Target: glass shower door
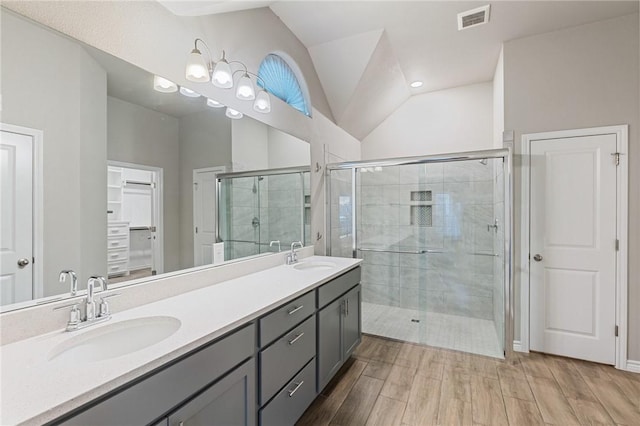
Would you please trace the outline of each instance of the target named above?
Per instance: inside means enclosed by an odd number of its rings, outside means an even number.
[[[219,210],[220,232],[219,236],[225,245],[225,260],[229,260],[259,254],[260,250],[261,218],[260,197],[260,178],[256,176],[250,177],[224,178],[220,180],[220,203]]]

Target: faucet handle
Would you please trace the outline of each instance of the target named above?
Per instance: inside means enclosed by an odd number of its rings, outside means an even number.
[[[78,306],[80,301],[74,301],[74,302],[59,306],[54,308],[53,310],[58,310],[66,308],[71,307],[69,318],[67,325],[67,329],[74,328],[80,324],[81,320],[81,312]]]
[[[113,294],[106,295],[100,298],[99,316],[102,317],[109,316],[111,315],[110,311],[110,307],[106,299],[114,297],[120,296],[120,293],[111,293]]]

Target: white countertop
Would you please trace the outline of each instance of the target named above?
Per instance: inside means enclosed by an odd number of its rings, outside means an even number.
[[[153,316],[170,316],[181,320],[181,328],[167,339],[132,353],[103,361],[75,363],[62,359],[48,360],[52,349],[66,340],[103,326],[99,325],[71,333],[61,330],[0,347],[1,376],[0,395],[0,424],[41,424],[54,419],[226,333],[315,288],[359,264],[362,260],[343,258],[313,256],[301,260],[300,263],[312,261],[328,261],[337,265],[334,269],[297,270],[285,265],[275,267],[125,311],[113,313],[113,318],[103,325],[132,319]]]

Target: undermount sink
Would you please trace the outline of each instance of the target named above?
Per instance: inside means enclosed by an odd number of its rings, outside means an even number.
[[[299,270],[321,270],[332,269],[336,267],[335,263],[323,261],[304,261],[294,265],[293,268]]]
[[[176,332],[181,327],[181,322],[177,318],[166,316],[154,316],[123,321],[99,326],[80,335],[72,337],[57,345],[50,353],[48,357],[50,361],[94,362],[117,357],[135,352],[157,343],[167,338]]]

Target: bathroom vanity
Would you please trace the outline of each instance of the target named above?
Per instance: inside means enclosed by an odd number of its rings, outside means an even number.
[[[75,333],[55,332],[3,346],[2,424],[29,423],[80,425],[146,424],[169,425],[198,424],[279,425],[294,424],[348,358],[361,340],[359,259],[311,256],[291,265],[281,265],[121,312],[115,312],[111,321]],[[15,361],[16,371],[6,368]]]

